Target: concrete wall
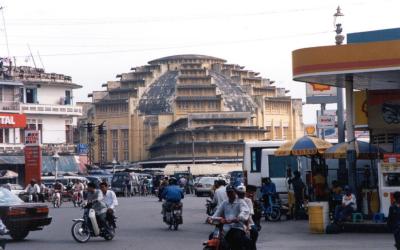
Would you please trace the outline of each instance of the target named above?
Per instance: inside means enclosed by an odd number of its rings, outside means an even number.
[[[65,121],[69,118],[63,118],[59,116],[55,116],[51,117],[40,117],[43,121],[43,142],[41,143],[48,144],[55,144],[66,143]]]
[[[60,103],[61,98],[65,98],[65,91],[70,89],[63,87],[51,87],[45,86],[47,87],[41,86],[43,87],[37,88],[37,99],[40,105],[41,104],[46,104],[63,105],[63,103]],[[71,94],[73,96],[72,91]]]

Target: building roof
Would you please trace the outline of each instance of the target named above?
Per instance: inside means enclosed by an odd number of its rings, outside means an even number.
[[[176,55],[159,58],[148,62],[150,64],[154,64],[165,63],[169,61],[189,60],[207,60],[220,61],[221,63],[225,63],[226,61],[226,60],[219,58],[210,56],[193,54],[185,54],[181,55]]]

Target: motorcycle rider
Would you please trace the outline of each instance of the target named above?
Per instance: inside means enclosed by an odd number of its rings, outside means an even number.
[[[103,200],[103,195],[101,191],[97,189],[96,190],[96,185],[94,182],[90,182],[87,186],[87,190],[86,199],[88,204],[91,204],[91,208],[95,210],[96,216],[98,219],[99,224],[100,228],[104,228],[105,229],[107,233],[111,233],[111,231],[106,221],[107,213],[107,206]]]
[[[83,199],[83,192],[85,188],[83,183],[78,178],[74,184],[72,188],[73,192],[77,192],[78,196],[82,199]]]
[[[38,202],[38,196],[40,192],[40,186],[37,184],[35,179],[32,179],[30,183],[25,189],[25,192],[29,194],[27,195],[32,195],[32,201],[34,202]]]
[[[222,201],[228,200],[228,198],[226,190],[226,181],[221,179],[216,181],[216,189],[213,198],[212,202],[216,205],[216,208],[222,204],[224,202]]]
[[[65,188],[63,184],[59,181],[61,180],[56,180],[56,181],[53,187],[53,199],[55,195],[56,196],[61,199],[62,192],[63,192]]]
[[[180,203],[183,198],[184,198],[184,194],[181,188],[177,185],[177,181],[176,178],[172,177],[169,181],[169,185],[163,188],[162,195],[161,194],[162,199],[165,199],[165,203],[164,201],[162,208],[163,218],[164,223],[166,220],[166,211],[175,203]]]
[[[103,195],[103,199],[102,201],[106,204],[107,208],[107,212],[106,219],[114,226],[112,227],[116,227],[115,222],[115,207],[118,206],[118,201],[115,192],[109,189],[108,188],[108,183],[106,182],[102,182],[100,185],[100,189]]]
[[[258,238],[258,231],[254,221],[253,222],[254,210],[253,202],[250,198],[246,197],[246,187],[243,185],[239,185],[241,186],[236,187],[236,191],[238,198],[238,199],[242,199],[245,201],[249,208],[250,214],[249,219],[247,223],[247,230],[249,240],[248,241],[248,248],[246,249],[252,250],[256,250],[256,242]]]
[[[245,234],[246,224],[249,219],[250,215],[250,210],[246,202],[242,199],[238,199],[235,190],[234,186],[228,185],[226,189],[228,200],[226,200],[219,206],[217,210],[214,214],[210,219],[211,220],[214,218],[223,217],[225,221],[223,228],[225,234],[225,238],[231,250],[242,250],[246,249],[246,236]]]
[[[276,192],[276,186],[272,181],[270,177],[267,177],[261,181],[263,181],[263,184],[261,188],[262,197],[264,204],[264,205],[266,208],[270,206],[269,197],[270,197],[273,199],[275,199],[277,193]]]

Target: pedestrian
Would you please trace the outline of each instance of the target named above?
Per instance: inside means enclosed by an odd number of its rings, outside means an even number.
[[[351,216],[351,214],[357,210],[357,204],[355,195],[351,192],[351,190],[349,186],[345,186],[344,191],[345,191],[345,195],[343,195],[342,200],[342,204],[336,207],[335,212],[335,217],[334,215],[335,222],[341,222],[350,216]]]
[[[394,235],[395,241],[395,246],[397,250],[400,250],[400,192],[398,191],[393,194],[394,199],[393,203],[389,209],[389,213],[387,223],[389,227],[392,231]]]
[[[296,219],[297,218],[300,216],[300,211],[301,211],[303,207],[304,197],[305,185],[301,178],[301,175],[299,171],[297,170],[295,171],[294,172],[294,177],[287,182],[290,184],[292,184],[295,198],[295,209],[294,213]]]

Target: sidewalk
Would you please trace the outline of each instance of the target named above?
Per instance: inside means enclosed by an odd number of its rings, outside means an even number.
[[[263,222],[258,245],[258,249],[294,250],[337,250],[358,249],[362,250],[371,249],[380,249],[378,250],[394,249],[394,240],[392,234],[370,234],[344,233],[332,235],[322,234],[311,234],[308,230],[308,221],[282,221],[277,223],[267,222]]]

